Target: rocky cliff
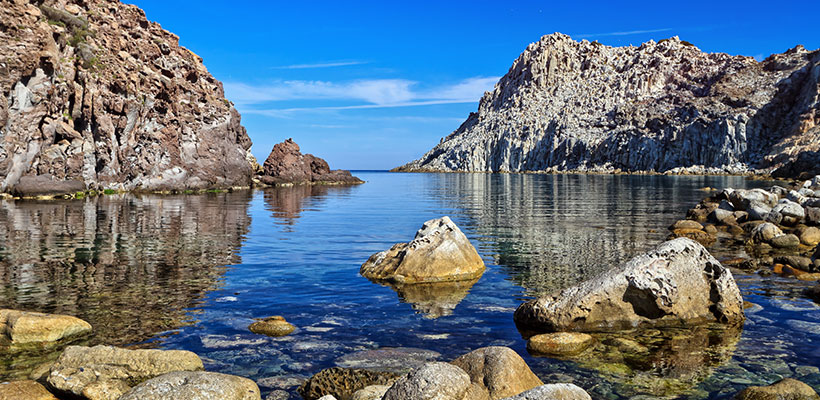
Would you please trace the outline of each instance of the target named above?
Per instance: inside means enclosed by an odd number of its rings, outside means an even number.
[[[396,169],[402,171],[485,171],[501,172],[574,170],[579,171],[726,172],[767,171],[796,159],[799,154],[820,150],[820,51],[808,51],[800,46],[758,62],[752,58],[719,53],[709,54],[676,37],[658,42],[650,41],[638,47],[609,47],[596,42],[577,42],[557,32],[529,45],[491,92],[486,92],[480,102],[478,112],[472,113],[462,125],[421,158]]]
[[[15,187],[58,185],[69,181],[71,188],[142,190],[196,189],[250,185],[255,162],[249,152],[251,143],[232,104],[224,98],[222,84],[208,73],[200,57],[178,44],[178,37],[149,21],[139,8],[112,0],[89,1],[77,0],[0,0],[0,191],[13,192]]]

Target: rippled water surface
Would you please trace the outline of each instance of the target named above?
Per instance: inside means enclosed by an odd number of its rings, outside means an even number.
[[[409,347],[433,350],[443,361],[484,345],[505,345],[517,350],[545,382],[571,381],[588,390],[596,398],[639,398],[643,395],[689,398],[727,398],[748,384],[766,384],[790,375],[820,389],[820,308],[800,294],[809,283],[734,272],[745,299],[753,303],[743,330],[703,329],[682,332],[648,331],[635,338],[639,349],[612,346],[597,348],[578,361],[531,357],[511,317],[522,300],[586,280],[665,240],[667,226],[707,194],[698,188],[762,186],[766,183],[731,177],[463,174],[398,174],[361,172],[366,184],[350,187],[320,186],[174,196],[117,195],[70,201],[0,201],[0,270],[2,307],[78,315],[93,324],[96,334],[80,343],[105,343],[126,346],[192,350],[202,357],[208,369],[256,379],[265,393],[278,388],[295,393],[293,383],[331,365],[350,365],[351,353],[386,347]],[[358,275],[358,268],[370,255],[411,238],[424,221],[449,214],[475,245],[489,267],[479,281],[442,288],[395,288],[374,284]],[[0,374],[17,378],[56,354],[40,349],[9,349],[0,356]],[[247,326],[256,318],[282,314],[299,329],[282,339],[250,334]],[[617,337],[598,337],[600,343],[620,343]]]

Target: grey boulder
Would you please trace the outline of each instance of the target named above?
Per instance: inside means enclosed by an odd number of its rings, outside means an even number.
[[[550,332],[555,331],[609,331],[631,329],[643,326],[689,326],[708,322],[735,323],[743,321],[742,298],[731,272],[720,264],[703,246],[689,239],[679,238],[661,244],[654,250],[636,257],[625,264],[580,285],[524,303],[515,311],[514,318],[519,328]]]
[[[559,383],[555,384],[550,384],[539,386],[535,388],[511,397],[508,397],[502,400],[591,400],[590,395],[583,389],[573,384],[567,383]]]
[[[201,371],[197,372],[189,372],[171,372],[141,383],[123,395],[119,400],[211,400],[215,399],[226,400],[260,400],[261,396],[258,386],[251,380],[246,378],[218,373]]]

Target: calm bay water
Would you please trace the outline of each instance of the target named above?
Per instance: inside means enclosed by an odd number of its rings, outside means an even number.
[[[366,172],[356,174],[368,183],[351,187],[298,187],[215,194],[168,196],[117,195],[73,201],[0,201],[0,307],[73,314],[90,321],[96,334],[82,343],[192,350],[202,357],[207,369],[256,379],[265,393],[278,388],[295,393],[292,382],[342,362],[339,358],[359,351],[388,347],[409,347],[433,350],[444,361],[484,345],[501,345],[513,347],[545,382],[571,381],[588,390],[596,398],[627,398],[644,395],[690,398],[726,398],[748,384],[765,384],[792,375],[820,390],[820,307],[800,295],[807,283],[735,272],[745,300],[755,303],[742,330],[707,329],[682,332],[648,331],[639,341],[645,348],[639,352],[595,351],[580,362],[531,357],[512,319],[513,310],[525,299],[578,283],[661,243],[667,235],[666,227],[706,194],[698,188],[765,186],[764,182],[727,177],[465,174],[397,174]],[[372,254],[411,239],[423,221],[449,214],[476,246],[489,268],[477,282],[445,288],[397,289],[372,283],[358,275],[359,266]],[[29,349],[6,351],[0,358],[4,378],[21,376],[53,355],[33,357]],[[281,314],[299,329],[284,338],[270,338],[249,333],[247,326],[256,318]]]

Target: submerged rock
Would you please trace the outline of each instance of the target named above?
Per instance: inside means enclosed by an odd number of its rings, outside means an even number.
[[[248,328],[251,332],[268,336],[275,337],[285,336],[291,333],[295,330],[295,326],[289,323],[281,316],[271,316],[252,323]]]
[[[460,302],[466,297],[470,290],[478,281],[478,279],[449,282],[399,284],[386,283],[396,291],[401,301],[411,304],[412,308],[418,312],[423,314],[426,318],[438,318],[444,316],[451,315]]]
[[[794,379],[786,378],[768,386],[752,386],[745,389],[735,396],[735,400],[820,400],[820,396],[811,387],[804,383]]]
[[[518,327],[541,331],[605,331],[627,329],[643,326],[670,326],[693,325],[714,321],[730,324],[741,322],[744,318],[740,293],[730,271],[722,266],[702,245],[688,239],[680,238],[663,243],[651,252],[636,257],[627,263],[580,285],[523,304],[515,311],[514,318]]]
[[[264,162],[262,174],[259,178],[262,183],[269,185],[296,184],[354,184],[363,183],[361,180],[351,175],[349,171],[341,170],[331,170],[325,160],[310,154],[302,154],[298,145],[291,138],[286,141],[276,144],[268,157]]]
[[[203,364],[200,358],[192,352],[179,350],[129,350],[106,346],[85,347],[81,346],[68,346],[51,368],[47,378],[48,384],[56,390],[89,400],[106,400],[112,397],[111,393],[123,394],[131,386],[166,373],[178,371],[194,371],[203,369]]]
[[[0,400],[56,400],[58,399],[43,386],[41,384],[31,380],[24,380],[22,381],[16,381],[0,383]]]
[[[390,348],[389,347],[376,349],[359,351],[345,355],[335,360],[336,365],[343,368],[348,368],[365,369],[377,371],[384,371],[396,373],[405,373],[426,363],[437,359],[442,355],[434,351],[408,347]]]
[[[298,390],[299,394],[306,400],[315,400],[327,395],[332,395],[341,400],[349,400],[355,392],[368,386],[377,385],[390,385],[398,379],[398,375],[388,372],[382,372],[364,369],[342,368],[334,367],[325,369],[316,374],[300,386]]]
[[[168,373],[146,381],[136,386],[117,400],[254,400],[261,400],[259,388],[251,379],[219,373],[199,371],[198,372],[180,371]]]
[[[419,229],[411,242],[395,244],[388,250],[372,255],[360,268],[360,275],[372,280],[406,284],[472,280],[481,276],[485,268],[483,261],[467,238],[449,217],[443,217],[428,221]]]
[[[502,400],[591,400],[590,395],[581,388],[573,384],[567,383],[558,383],[556,384],[549,384],[540,386],[514,396],[506,398]]]
[[[495,400],[515,395],[543,384],[541,380],[532,372],[524,360],[513,350],[506,347],[492,346],[478,349],[454,359],[451,363],[467,372],[471,381],[478,389],[477,393],[481,393],[491,400]]]
[[[89,333],[92,329],[90,324],[78,318],[72,316],[2,309],[0,313],[0,329],[12,343],[19,344],[37,342],[50,342],[73,336]]]
[[[544,355],[567,356],[576,355],[584,350],[594,343],[594,338],[590,335],[582,333],[572,332],[557,332],[555,333],[541,334],[530,337],[527,344],[527,350],[532,353]]]

